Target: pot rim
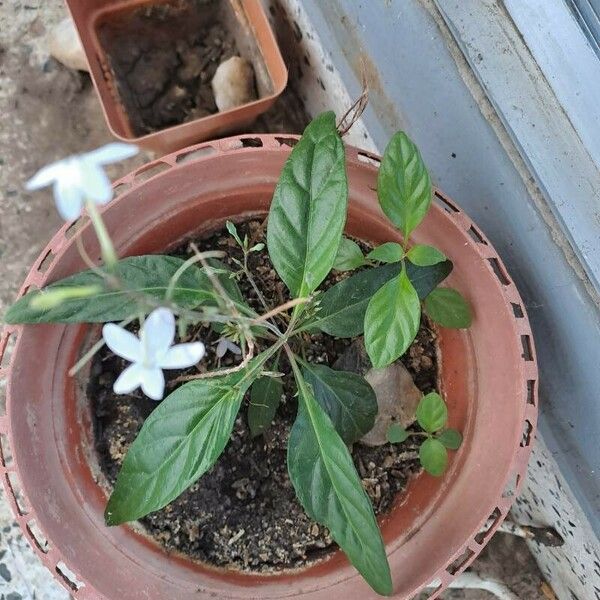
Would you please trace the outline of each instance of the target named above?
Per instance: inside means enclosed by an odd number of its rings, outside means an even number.
[[[486,239],[469,219],[452,201],[436,190],[435,195],[437,202],[444,206],[431,209],[444,213],[444,218],[464,232],[468,232],[469,243],[497,278],[505,302],[515,313],[512,328],[526,346],[523,352],[528,352],[531,359],[524,363],[522,373],[518,374],[527,383],[522,396],[522,416],[529,425],[526,442],[515,449],[511,464],[505,475],[502,493],[493,498],[489,506],[482,509],[484,515],[477,528],[465,535],[465,543],[452,553],[447,562],[436,570],[434,579],[439,585],[430,597],[437,597],[457,575],[473,561],[505,517],[521,485],[530,451],[530,444],[535,432],[537,409],[537,369],[531,333],[523,304],[499,257]],[[17,500],[14,480],[19,480],[19,465],[5,460],[6,440],[14,448],[10,423],[11,405],[11,380],[20,375],[14,371],[15,358],[19,352],[18,342],[24,326],[8,326],[4,331],[0,341],[0,365],[9,340],[17,344],[7,367],[0,366],[0,383],[5,379],[9,382],[7,393],[8,414],[0,417],[0,432],[2,436],[2,458],[0,470],[10,503],[17,520],[42,560],[76,598],[106,598],[85,581],[85,587],[77,588],[56,566],[60,564],[69,564],[60,550],[53,545],[48,552],[32,530],[30,521],[34,520],[44,529],[45,513],[39,510],[24,511]],[[253,134],[228,138],[196,145],[148,163],[115,182],[115,188],[120,195],[106,208],[108,212],[123,197],[131,198],[140,187],[161,176],[163,172],[152,174],[154,168],[161,167],[166,169],[181,168],[188,163],[200,163],[228,153],[252,153],[274,150],[287,154],[297,135],[259,135]],[[18,296],[23,295],[31,285],[40,286],[47,282],[46,268],[51,272],[61,259],[61,253],[72,234],[75,223],[66,223],[36,260]],[[379,156],[347,146],[347,162],[363,162],[363,168],[375,170]],[[243,141],[261,139],[262,147],[245,146]],[[387,546],[390,556],[398,549],[393,542]],[[479,534],[489,515],[493,521],[486,526],[485,533]],[[20,486],[26,500],[33,490],[25,490]],[[511,488],[505,493],[506,482]],[[521,316],[516,315],[517,306]]]

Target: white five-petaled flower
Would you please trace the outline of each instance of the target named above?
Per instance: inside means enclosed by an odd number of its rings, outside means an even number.
[[[164,393],[165,381],[162,369],[180,369],[193,366],[205,355],[205,345],[201,342],[196,342],[173,345],[175,334],[175,317],[168,308],[158,308],[151,313],[142,325],[139,337],[115,324],[105,324],[102,332],[105,343],[115,354],[132,362],[120,375],[114,383],[113,389],[116,394],[127,394],[140,387],[147,396],[154,400],[162,400]]]
[[[134,145],[116,142],[108,144],[90,152],[69,157],[46,166],[39,170],[26,184],[26,189],[30,191],[53,185],[53,190],[57,208],[62,218],[68,221],[76,218],[81,214],[84,203],[88,200],[96,204],[103,205],[110,201],[113,195],[113,190],[109,179],[102,166],[134,156],[140,150]]]

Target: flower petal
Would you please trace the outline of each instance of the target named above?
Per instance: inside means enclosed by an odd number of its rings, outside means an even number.
[[[227,349],[232,353],[237,355],[241,355],[242,352],[240,347],[236,344],[229,340],[226,340],[227,344]]]
[[[175,318],[172,312],[166,308],[162,307],[154,310],[147,318],[142,327],[140,336],[146,357],[149,363],[155,363],[158,359],[162,358],[174,341],[175,335]]]
[[[226,353],[228,348],[227,341],[225,338],[221,338],[218,343],[217,346],[216,351],[216,355],[218,358],[222,358]]]
[[[175,369],[186,368],[195,365],[205,354],[205,345],[201,342],[194,342],[192,343],[179,344],[169,348],[164,356],[159,361],[158,366],[164,369]]]
[[[60,175],[63,171],[64,165],[64,161],[58,161],[42,168],[30,179],[26,182],[25,187],[28,191],[36,190],[45,187],[49,185],[59,178]]]
[[[164,393],[165,381],[163,371],[159,368],[143,368],[141,375],[141,386],[144,393],[150,398],[157,401],[162,400]]]
[[[110,349],[119,356],[133,362],[137,361],[141,362],[143,358],[141,342],[135,335],[123,328],[114,324],[110,323],[105,325],[102,330],[102,334],[105,342]]]
[[[142,383],[142,378],[144,369],[139,363],[135,363],[128,366],[119,376],[113,385],[113,391],[117,394],[128,394],[138,388]]]
[[[113,189],[110,181],[103,169],[87,159],[81,159],[80,164],[80,174],[82,190],[88,198],[99,204],[106,204],[113,197]]]
[[[54,185],[53,190],[57,209],[60,215],[64,220],[69,221],[73,220],[81,215],[83,204],[83,198],[80,189],[64,179],[57,179]]]
[[[129,158],[135,155],[139,152],[139,148],[135,145],[117,142],[113,142],[105,145],[84,155],[86,159],[98,165],[104,165],[108,164]]]

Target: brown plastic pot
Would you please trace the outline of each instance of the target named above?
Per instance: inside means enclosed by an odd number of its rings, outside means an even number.
[[[3,461],[0,469],[16,518],[44,562],[79,599],[134,600],[234,598],[243,599],[330,599],[333,594],[351,600],[377,597],[340,552],[320,564],[298,571],[266,576],[218,570],[166,552],[131,526],[105,527],[102,515],[107,498],[94,460],[89,404],[82,392],[83,384],[66,375],[93,329],[87,326],[36,325],[7,327],[0,343],[0,354],[10,355],[10,365],[1,372],[0,384],[6,384],[7,414],[0,418]],[[435,192],[436,203],[414,236],[414,242],[434,244],[453,259],[455,267],[447,282],[468,297],[476,314],[469,330],[440,330],[442,390],[449,407],[450,425],[464,431],[464,442],[442,479],[420,474],[381,523],[393,576],[395,598],[409,598],[433,582],[433,598],[476,557],[507,513],[524,475],[536,424],[537,408],[537,370],[530,328],[521,299],[495,250],[466,215],[440,192]],[[290,151],[290,138],[264,135],[231,138],[194,147],[165,157],[134,172],[116,184],[118,197],[104,210],[105,219],[121,256],[165,251],[187,237],[220,226],[225,220],[266,213],[283,164]],[[399,239],[398,234],[380,211],[375,192],[378,158],[350,147],[347,151],[350,198],[347,233],[377,243]],[[21,294],[31,286],[41,286],[85,268],[75,244],[78,236],[96,257],[99,253],[89,224],[77,230],[66,224],[46,248],[28,275]]]
[[[103,23],[119,21],[141,6],[168,2],[173,0],[66,0],[80,37],[109,129],[117,138],[160,153],[171,152],[201,141],[214,138],[225,133],[241,130],[270,108],[286,87],[288,73],[273,32],[260,0],[219,0],[226,4],[230,24],[240,48],[253,65],[259,94],[259,99],[232,109],[201,118],[139,137],[134,134],[125,109],[118,93],[117,86],[105,51],[99,39],[99,28]]]

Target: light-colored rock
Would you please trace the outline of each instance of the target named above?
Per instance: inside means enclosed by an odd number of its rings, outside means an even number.
[[[85,55],[81,42],[73,21],[71,18],[65,18],[51,29],[48,34],[47,41],[48,50],[51,56],[69,68],[84,71],[89,71],[89,67]]]
[[[256,99],[253,68],[250,62],[243,58],[238,56],[233,56],[219,65],[212,80],[212,87],[217,107],[221,112],[247,103]]]
[[[398,361],[382,369],[371,369],[365,374],[365,378],[373,388],[377,396],[378,412],[374,427],[359,441],[370,446],[378,446],[387,442],[387,432],[389,427],[393,422],[398,423],[405,429],[415,421],[415,414],[417,405],[422,396],[421,392],[414,383],[411,375],[401,362]]]

